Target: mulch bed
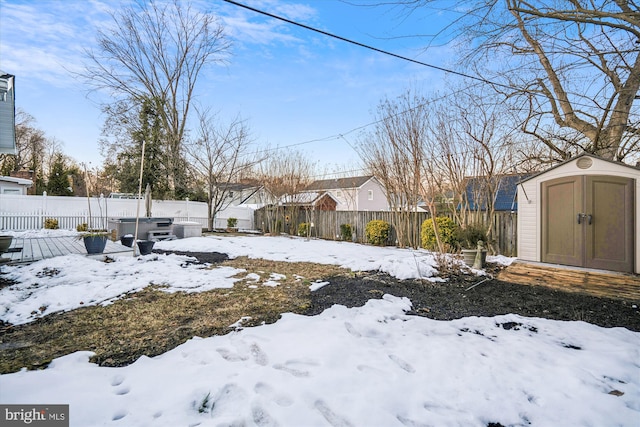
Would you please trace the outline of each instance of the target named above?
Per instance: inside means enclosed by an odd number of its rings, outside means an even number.
[[[331,284],[311,293],[311,307],[303,314],[316,315],[335,304],[351,307],[364,305],[369,299],[380,298],[385,294],[409,298],[413,304],[413,310],[409,313],[438,320],[449,320],[472,316],[492,316],[512,313],[524,316],[571,321],[578,320],[604,327],[624,327],[633,331],[640,331],[640,301],[633,301],[595,297],[573,292],[565,292],[545,287],[522,285],[491,279],[479,284],[486,277],[454,272],[444,275],[448,282],[431,282],[424,280],[400,280],[382,272],[360,272],[350,277],[344,275],[324,278]],[[226,259],[225,253],[180,253],[192,256],[202,262],[214,262]],[[492,278],[505,266],[495,264],[488,264],[485,270]]]

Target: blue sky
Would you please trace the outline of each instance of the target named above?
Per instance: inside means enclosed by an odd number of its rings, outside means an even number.
[[[228,65],[210,67],[203,72],[197,91],[198,102],[219,112],[223,120],[240,114],[247,121],[259,146],[279,147],[292,146],[316,159],[323,170],[357,170],[361,165],[357,153],[348,145],[356,143],[361,127],[374,121],[373,112],[382,97],[395,97],[411,86],[427,92],[441,90],[447,77],[445,73],[362,48],[275,20],[218,0],[193,2],[214,11],[221,19],[234,43]],[[104,100],[101,94],[88,94],[86,87],[68,71],[82,68],[83,50],[95,44],[95,28],[110,21],[106,11],[120,3],[100,0],[52,0],[32,1],[0,0],[0,70],[16,75],[16,105],[35,117],[38,127],[63,144],[63,151],[78,161],[102,165],[98,142],[103,121],[98,103]],[[348,38],[424,62],[445,67],[453,67],[452,51],[446,47],[432,47],[425,51],[426,39],[406,36],[436,32],[451,21],[436,11],[424,9],[407,18],[399,9],[389,7],[366,7],[361,5],[374,1],[308,0],[304,1],[242,0],[245,4]]]

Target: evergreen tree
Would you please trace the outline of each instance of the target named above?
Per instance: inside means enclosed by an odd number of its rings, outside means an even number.
[[[69,173],[67,163],[62,153],[57,153],[54,158],[46,187],[48,195],[59,196],[69,196],[73,194],[70,186],[69,177],[68,179]]]

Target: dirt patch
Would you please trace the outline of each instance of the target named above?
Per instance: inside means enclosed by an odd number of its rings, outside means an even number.
[[[230,261],[224,253],[182,253],[196,257],[201,263],[217,263],[247,270],[238,277],[245,277],[250,271],[260,279],[240,280],[230,289],[220,289],[199,293],[167,293],[156,287],[150,287],[121,299],[110,305],[85,307],[64,313],[55,313],[24,325],[0,324],[0,373],[14,372],[23,367],[34,369],[46,367],[52,359],[80,350],[88,350],[97,353],[91,360],[103,366],[123,366],[133,362],[143,355],[154,356],[165,352],[196,336],[204,337],[227,334],[234,329],[229,326],[244,318],[241,326],[253,326],[277,321],[284,312],[305,313],[310,307],[309,283],[327,274],[339,276],[341,269],[313,263],[280,263],[258,259],[238,258]],[[272,272],[283,276],[276,287],[262,286],[261,283],[270,279]]]
[[[153,356],[163,353],[196,336],[204,337],[226,334],[233,330],[230,326],[243,318],[242,327],[276,322],[285,311],[313,316],[336,303],[350,307],[364,305],[369,299],[380,298],[385,294],[408,297],[413,303],[413,314],[440,320],[448,320],[469,316],[490,316],[509,313],[561,320],[580,320],[606,327],[620,326],[640,332],[640,310],[632,307],[640,302],[599,298],[536,286],[526,286],[491,280],[478,284],[484,278],[452,270],[447,276],[447,282],[439,283],[417,280],[400,280],[379,272],[353,272],[333,266],[310,263],[288,263],[241,257],[230,261],[225,254],[181,252],[197,259],[201,263],[230,266],[246,270],[232,289],[220,289],[199,293],[167,293],[152,287],[130,295],[106,307],[84,307],[70,312],[50,315],[28,324],[15,326],[0,322],[0,373],[14,372],[23,367],[34,369],[45,367],[54,358],[80,350],[89,350],[96,353],[92,361],[104,366],[123,366],[131,363],[142,355]],[[284,276],[276,287],[262,286],[274,273]],[[308,286],[316,280],[330,281],[329,285],[311,293]],[[501,266],[490,265],[487,271],[495,276]],[[247,273],[254,273],[250,279],[246,279]]]

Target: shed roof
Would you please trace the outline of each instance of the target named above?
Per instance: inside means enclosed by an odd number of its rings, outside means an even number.
[[[636,166],[629,165],[624,163],[603,158],[599,156],[593,154],[585,153],[581,154],[573,157],[563,162],[557,164],[543,171],[533,174],[522,180],[523,183],[555,169],[563,166],[571,162],[583,157],[589,157],[610,163],[620,167],[628,168],[636,171],[640,171],[640,167]]]
[[[9,182],[21,185],[28,187],[30,187],[34,184],[32,180],[14,177],[6,176],[0,176],[0,181]]]

